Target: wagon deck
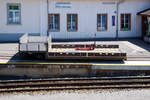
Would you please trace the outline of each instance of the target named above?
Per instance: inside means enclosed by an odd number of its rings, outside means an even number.
[[[88,59],[92,60],[90,59],[97,60],[122,60],[126,59],[126,53],[123,53],[119,50],[119,46],[117,45],[96,45],[94,50],[76,50],[77,47],[89,47],[89,45],[78,44],[74,45],[64,44],[66,45],[62,44],[63,45],[58,44],[60,45],[52,45],[52,47],[48,52],[47,59],[86,59],[86,60]]]

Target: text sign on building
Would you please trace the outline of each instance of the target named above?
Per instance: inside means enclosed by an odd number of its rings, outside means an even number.
[[[55,4],[55,8],[71,8],[72,6],[73,5],[69,2],[58,2]]]
[[[115,26],[115,16],[112,16],[112,26]]]

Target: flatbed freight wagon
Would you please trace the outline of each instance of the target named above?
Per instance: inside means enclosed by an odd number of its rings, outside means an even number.
[[[96,44],[95,42],[88,44],[90,43],[83,43],[85,44],[77,43],[58,43],[52,42],[51,36],[47,37],[48,36],[28,36],[27,34],[20,38],[19,48],[19,52],[22,53],[28,54],[30,55],[34,55],[38,57],[41,57],[45,59],[54,59],[52,60],[61,59],[66,60],[73,59],[90,60],[126,60],[126,53],[120,51],[119,46],[120,45],[112,45]]]

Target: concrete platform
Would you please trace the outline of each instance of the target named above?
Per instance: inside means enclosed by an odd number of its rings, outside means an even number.
[[[116,62],[80,62],[80,63],[76,61],[72,62],[54,62],[39,61],[35,62],[35,61],[13,62],[8,62],[4,60],[0,62],[0,78],[3,77],[13,77],[32,78],[45,78],[54,77],[52,78],[61,77],[107,77],[126,76],[145,76],[150,75],[150,62],[148,61],[134,61]]]
[[[71,77],[76,76],[74,77],[80,76],[78,77],[99,76],[103,76],[107,77],[116,76],[123,76],[127,75],[132,76],[137,75],[135,76],[142,75],[150,75],[150,44],[145,43],[141,40],[137,39],[128,39],[126,40],[122,39],[124,40],[112,41],[97,41],[96,44],[117,44],[120,46],[120,50],[127,53],[127,61],[109,61],[105,62],[101,61],[85,61],[81,60],[59,61],[50,60],[36,59],[33,57],[21,55],[18,54],[18,48],[19,44],[17,43],[0,43],[0,77],[6,76],[11,77],[9,76],[30,77],[40,78],[47,77]],[[68,43],[74,44],[77,42],[69,42]],[[79,42],[81,43],[85,43],[85,42]],[[90,43],[91,42],[87,42],[86,43]]]
[[[120,39],[120,40],[104,41],[96,41],[96,44],[110,44],[119,45],[120,49],[122,52],[126,52],[127,54],[127,61],[150,61],[150,44],[148,44],[139,39]],[[18,53],[18,45],[20,44],[16,43],[0,43],[0,59],[5,59],[9,61],[7,62],[11,62],[11,60],[17,60],[15,61],[24,60],[37,60],[37,59],[30,57],[30,58],[28,57],[20,56],[16,53]],[[85,41],[87,42],[67,42],[69,44],[73,44],[80,43],[84,44],[85,43],[85,44],[89,43],[93,43],[93,41],[88,41],[90,42]],[[66,42],[64,43],[66,44]]]

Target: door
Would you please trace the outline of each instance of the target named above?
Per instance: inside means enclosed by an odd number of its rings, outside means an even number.
[[[147,18],[147,16],[142,16],[142,39],[145,35],[146,37],[148,23]]]

